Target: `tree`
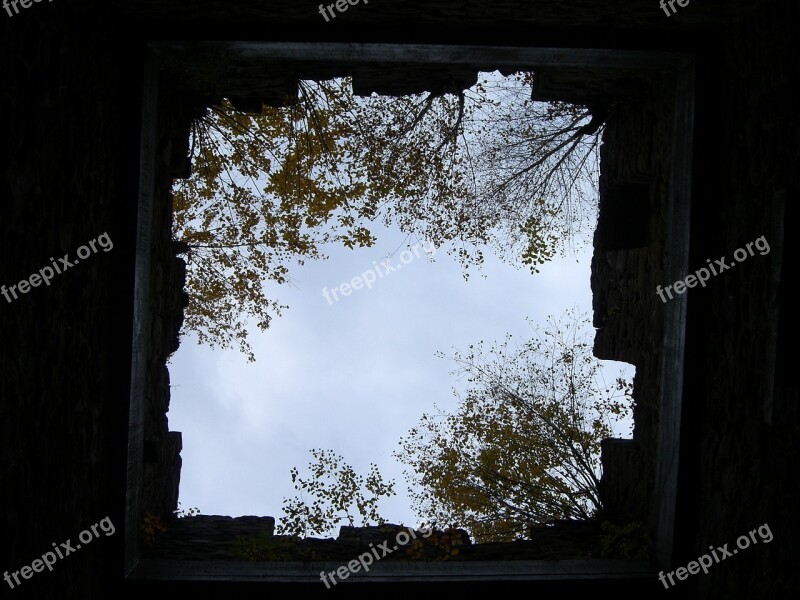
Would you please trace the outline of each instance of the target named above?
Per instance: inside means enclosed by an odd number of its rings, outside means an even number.
[[[265,283],[290,283],[290,266],[311,259],[325,259],[324,245],[341,244],[349,248],[371,245],[375,240],[368,228],[376,219],[455,254],[465,268],[483,263],[483,246],[491,245],[505,258],[528,265],[533,271],[569,243],[582,223],[593,223],[594,212],[587,205],[586,186],[596,176],[596,150],[600,130],[587,109],[563,103],[532,102],[533,74],[521,73],[505,78],[493,73],[460,94],[354,97],[350,79],[300,83],[298,98],[285,108],[264,107],[261,115],[244,115],[225,101],[195,122],[191,134],[192,175],[174,186],[174,237],[188,243],[187,281],[190,303],[186,311],[185,330],[197,332],[199,342],[228,347],[236,344],[254,361],[247,339],[248,319],[253,318],[262,331],[285,307],[264,292]]]
[[[594,226],[596,205],[589,196],[596,187],[598,159],[597,150],[602,129],[602,119],[587,108],[562,102],[536,102],[531,99],[536,75],[527,71],[504,77],[497,73],[485,73],[480,81],[457,96],[432,94],[395,98],[374,96],[358,105],[357,112],[365,141],[360,146],[370,149],[364,159],[370,178],[387,195],[383,215],[385,220],[434,243],[437,247],[449,245],[464,267],[482,264],[482,246],[490,246],[503,258],[528,265],[533,271],[575,240],[575,235]]]
[[[296,467],[291,470],[291,479],[299,495],[291,499],[284,498],[283,507],[284,517],[279,521],[278,534],[303,536],[323,534],[332,534],[340,523],[346,521],[348,525],[355,526],[357,517],[361,519],[360,527],[375,524],[382,525],[385,521],[378,513],[377,505],[380,498],[394,495],[394,481],[385,482],[374,463],[366,476],[358,475],[350,465],[344,462],[344,458],[330,450],[311,449],[310,453],[316,461],[308,464],[310,475],[308,479],[301,477]],[[304,498],[304,494],[310,495],[313,500]]]
[[[592,355],[585,331],[588,320],[570,311],[559,322],[550,317],[547,328],[517,348],[511,348],[511,336],[484,355],[482,344],[471,346],[466,354],[456,352],[453,358],[459,366],[457,373],[466,374],[469,388],[453,413],[426,414],[402,441],[396,457],[412,469],[406,472],[414,508],[420,518],[467,528],[478,542],[503,541],[527,537],[532,526],[556,519],[590,519],[603,506],[598,492],[600,440],[611,435],[613,423],[629,414],[632,385],[620,378],[610,387],[598,381],[600,364]]]
[[[366,202],[354,200],[363,197],[365,190],[357,163],[341,173],[336,170],[352,153],[346,141],[354,135],[347,121],[320,100],[309,100],[311,94],[319,94],[338,108],[347,104],[348,89],[341,80],[315,86],[306,82],[300,87],[304,101],[284,108],[264,107],[261,116],[244,115],[227,102],[212,108],[192,125],[192,172],[190,178],[177,182],[173,189],[173,236],[190,245],[187,257],[187,285],[190,301],[185,318],[185,329],[197,333],[199,342],[227,348],[236,343],[252,362],[255,358],[247,341],[247,318],[254,318],[261,331],[267,328],[273,315],[280,315],[285,306],[265,296],[264,285],[268,282],[283,284],[290,282],[289,267],[293,262],[301,266],[305,260],[325,258],[319,247],[327,243],[340,243],[349,247],[370,245],[373,241],[368,231],[356,222],[373,217]]]

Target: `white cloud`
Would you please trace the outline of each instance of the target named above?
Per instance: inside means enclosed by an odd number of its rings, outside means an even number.
[[[398,233],[378,232],[380,246],[370,249],[336,251],[328,261],[308,264],[294,272],[293,286],[269,288],[290,308],[264,333],[251,333],[257,363],[249,363],[236,350],[214,351],[196,345],[193,338],[185,339],[169,366],[174,387],[169,426],[184,433],[181,503],[184,507],[197,506],[205,513],[280,515],[282,497],[294,495],[289,476],[291,466],[306,467],[310,448],[331,448],[342,455],[362,473],[375,461],[385,476],[396,478],[399,497],[384,503],[386,516],[393,521],[416,522],[404,492],[406,486],[399,464],[390,456],[401,438],[434,403],[445,409],[456,407],[451,387],[463,385],[449,375],[455,365],[433,355],[438,350],[448,355],[480,340],[501,340],[509,331],[522,340],[531,333],[525,317],[542,324],[547,316],[576,305],[589,312],[589,248],[576,257],[556,259],[534,276],[487,255],[484,279],[476,273],[465,283],[459,264],[440,250],[434,263],[418,258],[375,282],[372,289],[361,289],[329,305],[321,291],[351,280],[405,241]]]

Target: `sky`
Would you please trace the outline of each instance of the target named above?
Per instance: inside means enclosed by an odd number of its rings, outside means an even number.
[[[169,363],[172,399],[168,416],[170,430],[183,432],[180,507],[198,507],[202,514],[281,516],[282,498],[295,496],[289,473],[293,466],[304,472],[312,448],[335,450],[362,475],[374,461],[386,479],[395,479],[397,495],[380,502],[380,512],[390,523],[419,524],[408,499],[402,465],[392,457],[401,437],[435,406],[452,412],[458,404],[452,388],[464,389],[464,381],[453,376],[454,362],[434,356],[439,351],[448,356],[479,341],[501,341],[508,332],[521,343],[532,335],[528,318],[535,324],[544,324],[548,315],[559,315],[572,306],[591,314],[590,270],[591,246],[546,264],[535,275],[501,261],[488,251],[481,276],[476,272],[465,282],[461,265],[443,249],[412,252],[417,242],[397,231],[372,227],[379,241],[371,248],[333,250],[328,261],[311,261],[292,270],[292,284],[266,288],[290,307],[262,333],[250,327],[250,339],[257,361],[250,364],[239,350],[214,350],[197,344],[193,335],[185,336]],[[377,278],[371,285],[327,301],[323,293],[372,269]],[[605,381],[612,383],[624,367],[632,378],[633,366],[604,361]],[[627,424],[617,434],[630,437]],[[410,246],[412,251],[401,257],[401,252]],[[396,269],[387,272],[386,261]]]
[[[457,365],[446,358],[483,340],[488,346],[510,334],[520,345],[532,337],[532,325],[545,325],[548,315],[560,316],[569,308],[591,315],[590,267],[591,233],[580,249],[544,264],[536,274],[497,259],[491,248],[483,248],[485,259],[480,272],[471,267],[468,281],[455,256],[374,222],[368,225],[377,242],[370,248],[325,247],[330,259],[292,267],[290,285],[266,284],[265,296],[289,307],[262,333],[254,325],[248,329],[256,363],[249,363],[237,349],[220,350],[198,345],[193,335],[184,335],[180,348],[169,362],[172,398],[168,415],[170,430],[183,432],[180,502],[183,509],[198,507],[202,514],[282,516],[283,499],[296,495],[289,474],[294,466],[305,472],[313,449],[330,449],[341,455],[359,474],[366,475],[374,462],[385,479],[394,479],[396,496],[380,501],[380,514],[390,522],[419,525],[407,495],[403,467],[392,455],[408,430],[417,425],[423,413],[436,410],[454,412],[459,401],[453,390],[464,392],[466,382],[452,374]],[[529,102],[529,93],[497,72],[481,74],[491,95],[500,103]],[[604,379],[611,385],[624,367],[627,378],[633,378],[633,366],[605,362]],[[369,287],[332,292],[355,277],[371,280]],[[629,421],[614,433],[629,438]]]

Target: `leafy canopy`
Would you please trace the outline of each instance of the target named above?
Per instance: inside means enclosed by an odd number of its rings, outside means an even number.
[[[311,449],[310,453],[315,461],[308,464],[309,478],[302,477],[296,467],[291,470],[292,483],[299,494],[292,499],[284,499],[283,508],[284,516],[280,521],[277,532],[282,535],[306,536],[324,534],[332,535],[338,525],[346,521],[348,525],[355,526],[357,519],[361,520],[360,526],[375,524],[382,525],[385,521],[378,513],[379,498],[394,495],[394,481],[385,482],[375,464],[371,464],[369,473],[365,476],[357,474],[353,468],[345,462],[343,457],[330,450]]]
[[[265,286],[291,283],[290,266],[327,258],[326,248],[338,244],[351,249],[374,244],[369,225],[377,220],[443,248],[460,260],[466,277],[470,266],[480,267],[487,244],[513,263],[526,265],[534,271],[594,222],[593,200],[585,192],[596,175],[598,130],[586,129],[591,114],[585,108],[562,103],[541,103],[530,100],[535,77],[528,72],[505,77],[491,73],[461,94],[355,97],[350,78],[300,83],[298,96],[283,107],[264,106],[261,115],[245,115],[224,101],[195,122],[191,132],[192,174],[174,185],[174,237],[188,244],[187,287],[190,299],[184,328],[197,334],[199,342],[224,347],[238,345],[251,361],[255,359],[247,340],[250,320],[262,331],[285,308]]]
[[[612,435],[614,423],[629,415],[632,385],[620,378],[610,387],[600,381],[600,363],[592,354],[586,333],[588,321],[570,310],[558,322],[551,317],[545,330],[537,329],[533,338],[513,348],[510,336],[484,353],[483,344],[472,345],[465,354],[456,352],[453,358],[459,367],[457,373],[467,375],[468,390],[453,413],[424,414],[419,423],[402,441],[396,457],[411,469],[406,471],[414,510],[424,520],[466,527],[478,542],[505,541],[529,536],[531,526],[558,519],[589,519],[603,506],[598,492],[600,441]]]

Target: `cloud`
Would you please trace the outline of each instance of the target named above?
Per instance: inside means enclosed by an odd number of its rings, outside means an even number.
[[[590,248],[575,258],[558,259],[542,267],[538,275],[516,269],[487,254],[484,279],[475,272],[466,283],[458,263],[441,251],[432,263],[420,258],[379,280],[371,289],[361,289],[333,304],[326,303],[321,290],[352,279],[406,241],[397,233],[379,232],[380,248],[338,251],[326,262],[310,263],[293,273],[293,285],[267,289],[291,307],[263,333],[250,333],[257,361],[249,364],[236,350],[215,351],[197,346],[191,337],[185,340],[169,365],[174,384],[170,428],[184,432],[183,468],[180,494],[183,507],[198,506],[204,513],[280,515],[281,499],[293,495],[288,469],[307,465],[310,448],[332,448],[363,473],[375,461],[387,478],[396,478],[399,497],[386,503],[390,520],[416,523],[406,498],[401,466],[390,457],[400,438],[435,404],[452,410],[456,402],[450,388],[465,385],[452,377],[453,363],[433,356],[438,350],[448,355],[475,342],[501,340],[508,331],[521,340],[530,334],[527,316],[537,323],[578,303],[582,310],[590,311],[589,274]]]

